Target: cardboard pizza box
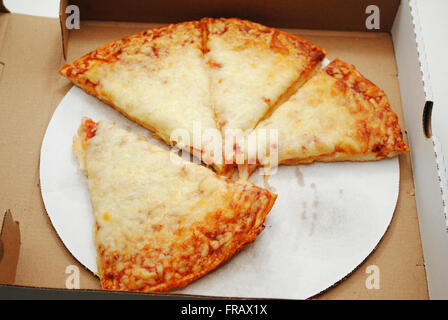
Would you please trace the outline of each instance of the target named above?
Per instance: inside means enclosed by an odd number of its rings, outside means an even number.
[[[361,1],[357,0],[339,1],[219,1],[212,3],[201,0],[190,1],[174,0],[168,2],[114,1],[60,1],[60,20],[9,13],[4,6],[0,6],[0,108],[4,120],[0,129],[1,136],[0,171],[0,210],[4,212],[9,209],[11,213],[5,215],[1,236],[0,273],[0,282],[9,286],[60,289],[75,288],[100,290],[98,278],[82,267],[64,246],[53,228],[42,201],[39,183],[39,157],[43,137],[54,110],[72,85],[56,73],[62,65],[103,44],[154,26],[200,18],[204,16],[234,16],[281,28],[310,40],[329,51],[329,59],[337,57],[352,63],[371,80],[386,91],[394,110],[398,115],[411,149],[411,154],[400,156],[400,193],[392,222],[378,246],[360,266],[344,279],[315,298],[324,299],[422,299],[431,298],[448,297],[448,275],[443,271],[448,265],[448,255],[442,252],[448,241],[443,213],[444,209],[440,189],[438,159],[429,131],[431,98],[428,94],[429,82],[422,83],[422,69],[424,56],[418,54],[420,39],[412,5],[407,1]],[[370,288],[366,283],[371,265],[379,267],[381,278],[381,289]],[[81,21],[79,30],[73,22],[71,12],[65,8],[73,4],[79,9]],[[378,8],[380,16],[378,26],[368,19]],[[79,278],[79,283],[73,280],[74,272]]]

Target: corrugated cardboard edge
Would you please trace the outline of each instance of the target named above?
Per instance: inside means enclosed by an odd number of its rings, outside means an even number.
[[[423,37],[423,33],[421,29],[420,17],[417,4],[415,0],[409,2],[412,15],[415,35],[420,64],[420,69],[422,74],[423,86],[425,92],[426,100],[432,103],[434,101],[431,83],[431,78],[428,65],[427,64],[427,59],[425,43]],[[432,135],[431,137],[433,144],[439,177],[439,181],[443,205],[443,211],[445,219],[447,232],[448,232],[448,192],[447,171],[441,145],[436,135]]]
[[[437,136],[433,135],[432,139],[437,166],[438,171],[440,188],[442,197],[443,213],[444,213],[446,232],[448,232],[448,180],[447,169],[445,165],[446,161],[444,158],[444,154],[442,150],[442,145],[438,140]]]
[[[20,232],[19,223],[14,220],[9,209],[3,214],[3,222],[1,226],[0,239],[0,284],[14,284],[21,243],[20,240]]]
[[[67,6],[67,0],[61,0],[59,3],[59,17],[61,32],[62,42],[61,40],[62,46],[62,50],[64,59],[68,58],[67,57],[67,53],[68,47],[67,49],[68,43],[68,30],[66,26],[65,22],[67,18],[67,14],[65,10]]]

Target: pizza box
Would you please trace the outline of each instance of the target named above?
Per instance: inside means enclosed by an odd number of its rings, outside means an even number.
[[[373,252],[350,274],[338,283],[313,298],[320,299],[419,299],[448,297],[448,276],[445,271],[448,265],[446,224],[444,213],[444,164],[435,125],[431,134],[431,111],[433,104],[425,63],[423,44],[415,3],[406,1],[366,1],[350,0],[343,3],[336,1],[230,1],[211,3],[201,0],[190,1],[174,0],[169,2],[111,1],[94,1],[77,0],[60,2],[60,20],[9,13],[4,6],[0,6],[0,106],[4,121],[1,127],[0,210],[4,213],[0,240],[0,282],[10,290],[23,287],[61,289],[74,288],[100,290],[98,279],[78,262],[66,248],[55,231],[47,214],[41,195],[39,176],[39,160],[42,141],[53,112],[72,85],[56,73],[63,64],[103,44],[153,26],[208,16],[240,17],[277,27],[302,36],[326,49],[330,59],[338,57],[352,63],[371,80],[385,90],[399,119],[411,149],[411,154],[399,156],[400,172],[400,190],[393,219],[381,241]],[[69,5],[75,5],[80,11],[80,28],[66,20],[72,18]],[[368,285],[373,265],[380,273],[380,289]],[[73,285],[73,270],[79,271],[79,285]],[[372,15],[377,13],[380,19],[372,20]]]

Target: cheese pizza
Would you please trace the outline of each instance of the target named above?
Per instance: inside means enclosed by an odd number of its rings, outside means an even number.
[[[276,199],[276,195],[245,180],[259,164],[268,168],[280,164],[293,165],[318,161],[370,161],[394,156],[410,150],[403,139],[397,116],[392,110],[385,92],[359,73],[354,66],[337,59],[318,72],[326,51],[299,37],[246,20],[205,18],[201,20],[170,25],[145,31],[105,45],[62,67],[60,73],[90,94],[97,97],[155,134],[169,145],[182,147],[215,169],[217,174],[203,166],[184,160],[175,153],[150,144],[145,138],[122,129],[109,122],[84,119],[73,141],[73,151],[87,179],[95,221],[94,238],[97,251],[98,273],[103,289],[149,292],[158,292],[184,286],[209,272],[228,259],[260,233],[264,222]],[[226,154],[227,130],[242,132],[243,143],[231,141],[232,154]],[[194,139],[197,130],[217,132],[220,149],[216,150],[216,141]],[[238,162],[240,181],[234,181],[218,175],[230,175]],[[255,136],[257,147],[266,147],[264,151],[252,154],[254,148],[248,144]],[[188,135],[175,135],[179,128]]]
[[[111,43],[95,50],[75,61],[62,67],[60,73],[90,94],[95,96],[146,128],[154,132],[157,136],[170,145],[178,145],[213,166],[219,174],[229,174],[233,166],[227,166],[213,154],[214,148],[206,148],[212,143],[200,139],[194,142],[194,126],[203,132],[209,129],[218,131],[215,119],[215,113],[210,103],[210,84],[203,53],[202,28],[200,22],[194,21],[148,30]],[[187,137],[172,135],[180,129],[186,130]]]
[[[240,129],[244,131],[253,129],[261,118],[269,111],[297,90],[312,74],[319,66],[326,55],[324,50],[299,37],[249,21],[237,19],[222,19],[203,18],[202,22],[205,28],[206,52],[205,57],[211,80],[211,99],[217,115],[218,126],[223,129]]]
[[[234,181],[217,175],[207,168],[182,159],[173,153],[151,144],[143,137],[129,132],[105,121],[95,122],[85,118],[73,143],[74,153],[87,178],[95,220],[94,237],[97,251],[98,273],[103,289],[148,292],[157,292],[183,286],[207,273],[232,256],[247,243],[252,242],[263,228],[263,224],[276,199],[276,195],[249,182]]]
[[[392,157],[410,150],[403,139],[397,116],[392,110],[386,94],[374,84],[359,73],[353,66],[336,58],[326,67],[309,80],[302,88],[285,103],[275,110],[271,117],[259,123],[256,129],[257,138],[267,137],[265,143],[278,154],[278,163],[290,165],[318,161],[364,161],[377,160],[387,157]],[[259,134],[264,130],[271,129],[278,130],[278,141],[269,141],[269,135]],[[258,159],[259,162],[269,162],[264,159]]]

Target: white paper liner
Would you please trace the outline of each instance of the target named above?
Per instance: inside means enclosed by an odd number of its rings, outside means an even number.
[[[265,223],[266,227],[254,241],[224,264],[176,293],[232,297],[303,299],[315,295],[336,283],[355,269],[374,249],[387,229],[393,215],[399,191],[399,160],[395,158],[376,162],[354,163],[320,163],[296,166],[281,166],[274,175],[269,178],[269,184],[278,194],[278,198]],[[74,86],[59,104],[48,126],[41,149],[40,182],[43,200],[52,224],[67,248],[80,263],[93,272],[97,272],[96,253],[93,241],[93,217],[86,178],[80,170],[72,153],[72,140],[80,124],[82,117],[87,116],[96,121],[101,120],[115,121],[121,127],[148,137],[150,141],[169,149],[164,144],[153,138],[150,132],[129,120],[113,109]],[[255,172],[250,179],[258,185],[264,187],[263,176]]]

